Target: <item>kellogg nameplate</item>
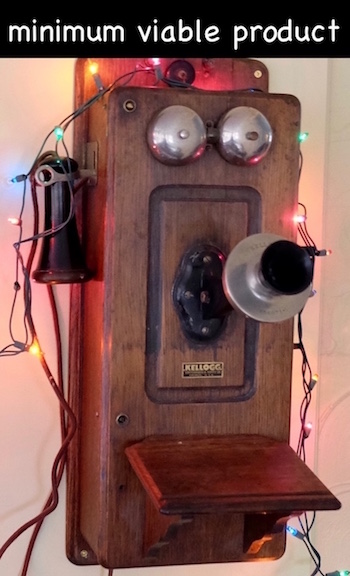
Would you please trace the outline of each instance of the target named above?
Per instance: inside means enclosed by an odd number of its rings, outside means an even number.
[[[224,362],[202,362],[200,363],[182,363],[182,378],[222,378],[224,371]]]

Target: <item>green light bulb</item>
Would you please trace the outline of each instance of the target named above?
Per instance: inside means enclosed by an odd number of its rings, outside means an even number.
[[[300,133],[298,139],[300,143],[302,143],[306,141],[309,135],[307,132],[302,132],[304,133]]]
[[[58,126],[56,127],[55,127],[54,131],[55,137],[56,135],[57,140],[61,140],[63,138],[64,132],[63,128],[59,126]]]

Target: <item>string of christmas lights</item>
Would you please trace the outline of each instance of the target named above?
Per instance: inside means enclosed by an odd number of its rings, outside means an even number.
[[[65,466],[67,447],[74,436],[77,424],[75,415],[65,398],[63,382],[61,337],[56,302],[52,287],[48,286],[48,291],[55,328],[58,381],[56,382],[46,361],[39,340],[32,315],[32,294],[30,278],[31,268],[39,239],[56,232],[57,230],[38,231],[38,207],[34,177],[35,169],[43,159],[54,158],[61,162],[59,147],[63,147],[65,154],[69,158],[68,151],[64,141],[64,135],[69,126],[82,114],[119,84],[127,84],[138,72],[154,74],[155,84],[161,81],[168,85],[194,89],[191,85],[170,80],[164,77],[159,59],[154,59],[151,66],[139,66],[119,77],[105,88],[98,71],[98,64],[90,61],[90,71],[98,92],[60,122],[46,136],[30,168],[27,173],[18,175],[10,180],[14,183],[23,183],[22,203],[18,217],[10,217],[8,222],[19,227],[18,241],[14,244],[16,257],[14,295],[9,318],[9,331],[11,342],[0,350],[0,356],[18,355],[23,352],[29,352],[36,355],[52,388],[58,399],[60,407],[60,418],[62,442],[53,464],[51,474],[52,490],[40,514],[27,522],[15,532],[0,548],[0,559],[15,539],[30,527],[34,527],[20,576],[26,576],[34,544],[45,517],[55,509],[58,503],[58,489]],[[302,380],[304,391],[304,396],[300,409],[300,418],[301,426],[297,450],[297,455],[306,461],[305,443],[312,430],[312,425],[307,420],[308,409],[311,402],[313,389],[318,381],[318,376],[312,372],[303,343],[302,324],[302,311],[298,316],[298,341],[296,348],[302,353]],[[315,520],[315,513],[310,523],[305,513],[304,520],[300,519],[300,531],[288,525],[286,531],[304,542],[316,566],[311,576],[318,574],[322,576],[350,576],[350,572],[346,570],[332,572],[325,574],[321,571],[321,556],[311,542],[310,533]],[[297,216],[296,222],[301,237],[313,256],[324,256],[330,254],[329,250],[318,250],[308,232],[306,225],[306,207],[301,203],[304,213]],[[34,214],[33,235],[23,239],[23,224],[22,220],[25,206],[28,179],[31,185]],[[22,288],[20,282],[22,276],[23,282],[23,335],[20,339],[14,334],[13,321],[14,311],[18,303],[18,296]],[[56,139],[54,150],[46,153],[43,151],[51,136]],[[23,243],[31,244],[29,255],[25,263],[21,250]],[[300,135],[299,139],[301,143],[309,136],[305,133]],[[108,569],[108,576],[113,576],[113,569]],[[72,211],[66,221],[61,226],[66,225],[72,215]],[[75,190],[70,189],[72,199]],[[302,166],[301,155],[300,172]]]
[[[300,430],[297,451],[298,456],[305,462],[306,458],[305,444],[312,431],[312,423],[307,421],[308,410],[310,406],[312,398],[312,392],[318,381],[318,374],[313,373],[311,368],[303,342],[302,310],[298,315],[297,320],[297,327],[298,341],[293,348],[300,350],[302,357],[301,368],[304,396],[300,408]],[[313,511],[310,522],[307,512],[298,518],[300,526],[300,531],[288,524],[286,527],[287,532],[302,541],[306,547],[316,567],[310,576],[322,575],[323,576],[348,576],[350,572],[346,570],[338,571],[340,570],[325,574],[321,569],[321,555],[312,543],[310,533],[316,518],[316,513]],[[309,250],[312,257],[319,256],[327,256],[331,254],[331,250],[319,250],[309,233],[307,227],[307,210],[304,204],[298,203],[304,213],[296,215],[295,220],[299,234],[306,246]],[[300,168],[302,165],[302,154],[301,159]]]

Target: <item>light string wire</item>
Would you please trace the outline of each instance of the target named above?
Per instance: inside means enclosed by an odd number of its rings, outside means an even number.
[[[297,327],[298,341],[295,348],[300,350],[302,356],[301,369],[304,394],[299,413],[300,421],[300,430],[296,454],[306,463],[306,457],[305,444],[309,435],[306,431],[306,422],[308,411],[312,398],[312,391],[316,381],[314,378],[303,341],[303,333],[302,316],[303,310],[301,310],[297,317]],[[298,517],[302,535],[302,539],[315,565],[315,568],[310,576],[315,576],[318,574],[325,576],[321,569],[321,557],[318,551],[312,543],[310,534],[316,518],[316,513],[313,511],[310,522],[307,512]],[[311,258],[320,253],[314,241],[310,235],[306,224],[307,216],[307,211],[306,207],[303,203],[298,202],[299,207],[304,211],[301,220],[298,220],[297,228],[298,232],[310,254]],[[300,178],[303,165],[303,157],[300,151],[299,179]]]
[[[62,345],[61,341],[59,320],[54,292],[52,286],[47,286],[48,293],[53,317],[56,340],[56,347],[58,382],[60,392],[64,395],[63,367],[62,360]],[[28,545],[22,569],[21,576],[26,576],[35,543],[42,525],[50,507],[58,503],[56,491],[50,493],[49,497],[44,505],[42,513],[36,523]],[[64,408],[60,404],[60,416],[61,436],[62,446],[66,443],[68,447],[69,439],[67,442],[68,432]],[[65,450],[57,468],[57,475],[55,479],[55,483],[58,487],[61,481],[64,472],[66,461],[66,452]],[[73,414],[72,420],[73,428],[71,434],[73,438],[77,423]]]
[[[303,333],[302,328],[302,310],[298,316],[298,342],[296,346],[301,352],[302,356],[302,381],[304,392],[304,397],[301,404],[300,411],[300,418],[301,426],[297,450],[297,453],[304,462],[306,461],[305,442],[309,435],[306,431],[306,420],[308,409],[311,403],[312,395],[312,391],[317,381],[312,372],[302,340]],[[310,533],[316,518],[316,512],[314,511],[311,516],[311,522],[306,513],[299,517],[299,522],[303,537],[302,539],[311,557],[315,564],[315,568],[311,575],[312,576],[319,574],[322,576],[328,576],[329,573],[325,574],[321,569],[321,555],[311,541]],[[303,203],[299,202],[299,206],[303,209],[303,216],[302,221],[298,222],[298,231],[305,244],[310,250],[310,256],[324,255],[329,251],[323,250],[318,250],[317,246],[308,231],[306,222],[307,218],[307,211],[306,207]],[[339,570],[331,573],[333,575],[342,574]],[[343,574],[347,574],[346,570]]]
[[[16,177],[13,181],[23,181],[23,192],[20,213],[18,218],[19,226],[19,232],[18,239],[14,246],[16,253],[16,266],[14,287],[15,293],[11,308],[9,320],[9,333],[13,342],[0,349],[0,357],[17,355],[27,349],[33,343],[29,341],[30,332],[27,325],[27,318],[30,314],[32,293],[28,269],[25,264],[19,247],[23,244],[32,242],[30,259],[32,262],[36,249],[36,243],[38,239],[49,236],[56,233],[66,225],[74,215],[73,197],[78,187],[73,188],[61,157],[58,152],[59,143],[63,146],[69,164],[69,154],[64,139],[64,135],[70,124],[119,84],[124,86],[132,80],[138,72],[151,72],[152,68],[140,68],[136,68],[118,77],[107,87],[95,94],[60,122],[46,135],[32,164],[27,173]],[[40,233],[37,225],[35,228],[35,232],[27,238],[23,238],[23,228],[22,219],[25,208],[28,178],[34,186],[34,176],[36,170],[40,165],[55,159],[67,177],[67,183],[69,187],[71,200],[70,205],[70,212],[65,222],[54,229],[45,230]],[[14,314],[20,288],[19,277],[21,271],[24,281],[24,317],[23,321],[24,327],[24,340],[15,338],[12,327]],[[55,149],[47,152],[42,152],[50,138],[54,135],[58,127],[62,129],[62,137],[56,140]],[[78,186],[79,189],[86,182],[85,178]],[[32,201],[37,203],[37,198],[32,195]]]
[[[57,384],[39,346],[39,360],[49,382],[59,401],[62,442],[54,460],[51,471],[51,493],[41,513],[37,515],[17,529],[0,548],[0,558],[18,537],[31,527],[36,526],[28,547],[21,575],[26,576],[33,547],[39,530],[46,516],[52,512],[57,506],[59,498],[58,491],[64,468],[67,449],[75,433],[77,424],[75,415],[65,398],[63,387],[61,342],[57,309],[52,286],[47,286],[52,311],[56,340],[58,380]],[[37,245],[38,207],[35,181],[31,178],[32,189],[34,230],[33,237],[34,238],[26,265],[23,264],[23,257],[21,260],[27,280],[30,284],[30,273]],[[30,333],[32,341],[39,342],[30,306],[25,306],[25,316],[26,330]],[[20,249],[17,248],[17,255]]]
[[[298,314],[297,323],[298,339],[297,348],[301,351],[302,357],[302,381],[304,392],[304,397],[301,403],[300,412],[300,422],[301,424],[297,452],[298,456],[306,463],[306,458],[305,443],[309,435],[305,433],[305,427],[308,410],[312,399],[312,385],[313,379],[310,365],[303,342],[302,315],[302,311]],[[312,512],[311,523],[306,512],[298,518],[303,536],[303,541],[311,557],[315,564],[315,569],[310,576],[318,574],[325,576],[321,569],[321,556],[311,541],[310,533],[316,518],[316,513]]]
[[[77,429],[77,420],[74,412],[65,397],[63,377],[61,335],[56,301],[53,289],[49,284],[47,288],[55,332],[58,377],[56,382],[42,351],[32,315],[32,294],[30,276],[31,270],[39,239],[53,234],[67,225],[74,214],[73,199],[75,192],[85,183],[86,178],[74,189],[69,176],[71,171],[69,153],[64,141],[64,134],[72,122],[108,93],[119,83],[123,81],[122,85],[129,83],[137,72],[151,72],[151,68],[137,68],[120,76],[108,86],[94,95],[63,120],[47,134],[27,174],[20,175],[12,181],[17,182],[23,181],[23,189],[21,206],[18,220],[19,226],[18,238],[14,245],[16,256],[14,289],[15,293],[11,307],[9,321],[9,331],[12,342],[0,350],[0,357],[11,356],[27,351],[34,342],[39,345],[39,360],[45,374],[59,402],[61,438],[61,445],[54,459],[51,470],[51,491],[40,513],[17,529],[0,548],[0,559],[17,538],[30,528],[34,527],[27,549],[22,568],[21,576],[26,576],[34,546],[41,527],[46,517],[57,507],[59,500],[59,487],[65,468],[67,451]],[[35,172],[38,167],[51,160],[57,161],[66,176],[66,181],[69,187],[71,201],[69,214],[66,220],[56,228],[39,232],[39,212],[37,194],[37,183],[35,179]],[[24,308],[23,319],[24,339],[16,339],[13,327],[14,314],[18,299],[18,294],[21,288],[19,280],[22,273],[24,283],[23,288]],[[22,221],[26,203],[27,187],[28,179],[31,184],[33,212],[33,235],[23,239],[23,226]],[[42,152],[51,136],[56,135],[57,127],[62,128],[62,137],[56,139],[55,151]],[[58,152],[58,144],[62,145],[67,156],[68,170],[64,167],[64,163]],[[21,251],[21,246],[25,243],[31,243],[26,263]],[[109,574],[113,575],[113,570],[109,570]]]

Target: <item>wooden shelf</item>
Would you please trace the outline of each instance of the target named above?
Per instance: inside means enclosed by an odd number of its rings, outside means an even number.
[[[334,510],[340,508],[340,503],[297,455],[291,447],[286,443],[257,435],[233,435],[229,436],[153,436],[126,448],[126,455],[132,467],[159,513],[186,516],[194,514],[231,512],[258,513],[299,513],[312,510]]]

